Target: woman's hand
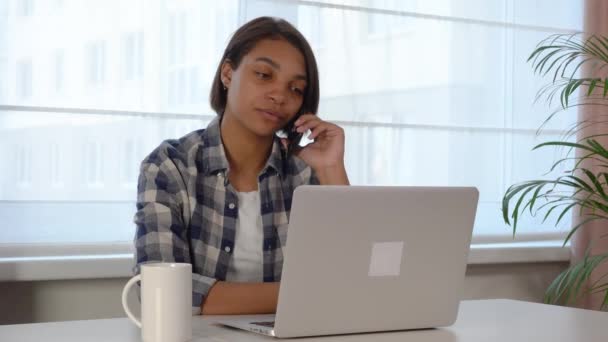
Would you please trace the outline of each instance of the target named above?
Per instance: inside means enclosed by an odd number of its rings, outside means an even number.
[[[311,132],[307,139],[314,140],[314,142],[302,148],[294,150],[294,154],[300,158],[314,169],[318,176],[321,184],[341,184],[348,185],[348,180],[344,165],[344,155],[345,137],[344,130],[340,127],[332,123],[321,120],[318,116],[311,114],[304,114],[295,122],[294,127],[298,133],[303,133],[310,129]],[[288,142],[284,140],[284,144]]]

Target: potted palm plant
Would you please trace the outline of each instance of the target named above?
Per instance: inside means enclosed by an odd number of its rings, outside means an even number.
[[[591,125],[607,125],[608,120],[580,120],[560,140],[541,143],[532,149],[558,147],[563,153],[563,157],[556,161],[551,170],[568,164],[567,171],[552,179],[531,180],[510,186],[502,199],[502,210],[504,221],[511,226],[515,235],[521,215],[542,215],[543,222],[554,219],[557,226],[568,214],[576,213],[580,219],[575,221],[564,240],[564,246],[570,241],[573,235],[591,221],[606,220],[606,234],[602,234],[599,239],[608,237],[608,146],[602,143],[602,136],[608,136],[608,132],[597,134],[584,134]],[[581,34],[552,36],[540,42],[528,59],[537,74],[550,77],[551,81],[538,92],[537,99],[552,103],[559,99],[559,108],[547,117],[540,129],[560,112],[569,108],[608,106],[608,77],[587,77],[583,75],[606,75],[608,64],[608,38],[594,35],[587,38]],[[570,304],[583,295],[591,293],[601,293],[603,297],[600,310],[608,308],[608,274],[599,274],[599,281],[589,282],[591,273],[601,265],[608,263],[608,250],[592,253],[589,247],[581,261],[572,264],[555,279],[546,291],[544,302],[556,304]]]

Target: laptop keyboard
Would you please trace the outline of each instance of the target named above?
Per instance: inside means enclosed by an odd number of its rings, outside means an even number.
[[[269,327],[273,328],[275,323],[274,321],[267,321],[265,322],[251,322],[251,324],[256,325],[262,326]]]

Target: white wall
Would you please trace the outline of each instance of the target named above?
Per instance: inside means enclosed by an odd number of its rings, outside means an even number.
[[[0,324],[9,324],[120,317],[124,317],[120,299],[122,288],[128,279],[111,279],[74,280],[0,283]],[[494,265],[473,265],[468,267],[465,283],[464,299],[478,299],[505,298],[539,302],[542,301],[544,290],[559,273],[567,267],[567,263],[556,262],[554,263],[504,264]],[[131,297],[131,303],[135,304],[135,299]]]

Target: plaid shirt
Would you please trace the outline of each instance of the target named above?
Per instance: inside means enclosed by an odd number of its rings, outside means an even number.
[[[166,140],[142,161],[138,185],[137,211],[134,218],[137,229],[134,241],[136,264],[134,272],[139,273],[139,264],[155,261],[192,263],[193,271],[193,310],[199,309],[211,286],[218,280],[225,280],[235,242],[236,224],[239,204],[235,189],[228,181],[229,166],[221,140],[219,118],[215,118],[206,129],[195,131],[177,140]],[[297,186],[304,184],[319,184],[313,170],[298,158],[286,155],[279,141],[275,138],[269,159],[258,177],[261,206],[260,210],[263,225],[263,276],[266,282],[279,281],[282,273],[283,249],[285,245],[293,192]]]

